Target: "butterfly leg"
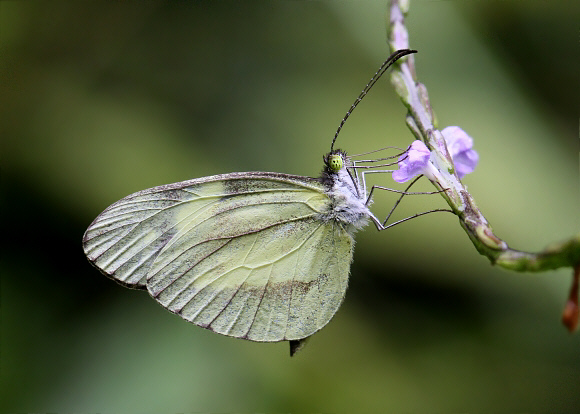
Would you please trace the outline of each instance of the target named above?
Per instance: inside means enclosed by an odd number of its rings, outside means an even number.
[[[419,213],[397,221],[388,225],[386,224],[392,215],[397,206],[398,206],[405,195],[427,195],[436,194],[447,190],[443,190],[432,192],[411,192],[407,191],[422,177],[421,175],[417,177],[402,191],[380,186],[373,185],[366,202],[367,207],[370,203],[372,195],[375,189],[389,191],[401,194],[386,217],[382,222],[378,221],[374,215],[371,218],[377,227],[378,230],[381,231],[411,219],[430,213],[440,211],[444,211],[453,213],[453,211],[448,209],[435,209],[425,212]]]
[[[380,162],[394,158],[398,158],[400,154],[396,155],[372,160],[357,160],[353,161],[353,166],[349,168],[355,171],[356,181],[359,182],[362,187],[362,194],[366,195],[366,190],[367,188],[365,174],[370,173],[392,173],[392,170],[377,170],[372,168],[387,167],[392,166],[397,164],[397,162],[387,163],[373,166],[369,165],[358,165],[360,164]],[[362,171],[360,177],[358,172],[359,168]],[[386,150],[393,147],[387,147]]]
[[[431,213],[438,212],[447,212],[455,214],[452,210],[448,209],[435,209],[424,212],[418,213],[417,213],[413,215],[397,221],[392,223],[388,225],[385,225],[388,218],[382,223],[373,221],[377,227],[377,230],[382,231],[404,222],[415,218],[421,216]]]

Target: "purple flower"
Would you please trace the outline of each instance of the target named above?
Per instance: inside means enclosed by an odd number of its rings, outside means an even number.
[[[476,151],[472,149],[473,145],[473,141],[471,137],[465,133],[462,129],[456,126],[445,127],[442,132],[459,178],[461,178],[467,174],[473,172],[478,162],[479,157]]]
[[[392,176],[395,181],[401,183],[405,182],[417,175],[422,174],[427,167],[430,156],[430,151],[423,142],[419,140],[415,140],[403,156],[399,157],[398,165],[399,169],[395,171],[393,171]]]
[[[478,161],[478,155],[476,151],[472,149],[473,141],[462,129],[456,126],[447,127],[441,131],[453,161],[457,173],[460,178],[474,171]],[[431,177],[430,168],[436,168],[430,165],[430,152],[426,146],[422,141],[416,140],[411,145],[404,155],[399,158],[398,164],[399,170],[393,171],[392,176],[395,181],[401,183],[405,182],[418,175],[423,174]]]

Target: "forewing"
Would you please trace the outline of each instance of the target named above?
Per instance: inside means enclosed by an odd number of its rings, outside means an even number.
[[[302,203],[303,208],[294,212],[309,211],[304,215],[315,214],[323,207],[326,200],[321,188],[321,184],[314,180],[303,177],[270,173],[234,173],[209,177],[156,187],[133,194],[113,204],[99,215],[86,231],[83,240],[83,248],[90,261],[103,273],[129,287],[144,288],[146,283],[146,277],[155,259],[166,244],[186,226],[207,216],[207,211],[218,211],[223,202],[235,196],[253,198],[259,202],[269,199],[293,200],[295,205]],[[304,197],[311,198],[315,196],[310,203],[301,201]],[[263,195],[264,199],[256,198],[259,194]]]

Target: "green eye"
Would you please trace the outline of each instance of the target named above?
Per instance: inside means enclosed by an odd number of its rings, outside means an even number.
[[[329,157],[328,164],[329,168],[334,172],[338,172],[343,166],[343,160],[341,155],[337,154],[334,154]]]

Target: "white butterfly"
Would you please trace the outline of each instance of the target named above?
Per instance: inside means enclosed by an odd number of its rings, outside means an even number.
[[[320,179],[276,173],[251,172],[216,175],[148,189],[128,196],[113,204],[100,214],[88,228],[82,241],[85,253],[94,266],[106,275],[128,287],[147,290],[161,305],[186,320],[220,334],[262,342],[290,341],[292,355],[303,340],[324,327],[336,313],[345,295],[354,245],[353,234],[371,219],[381,230],[382,224],[368,209],[369,202],[363,173],[360,180],[354,164],[342,150],[333,150],[324,157],[325,166]]]

